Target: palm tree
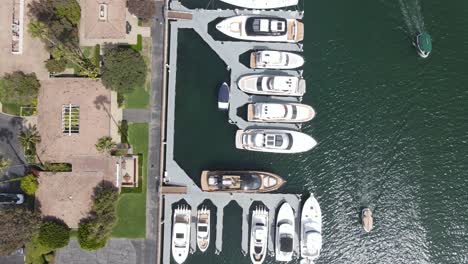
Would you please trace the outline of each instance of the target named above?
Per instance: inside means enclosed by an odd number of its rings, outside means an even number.
[[[102,153],[110,153],[110,151],[116,147],[116,143],[112,141],[112,138],[107,136],[103,137],[101,137],[98,141],[96,145],[95,145],[97,150]]]
[[[40,142],[41,141],[41,137],[37,129],[36,125],[29,125],[27,129],[22,131],[21,132],[18,137],[19,142],[23,148],[26,155],[36,154],[36,144]]]
[[[9,159],[4,158],[0,157],[0,172],[1,172],[5,169],[9,168],[12,164],[11,160]]]

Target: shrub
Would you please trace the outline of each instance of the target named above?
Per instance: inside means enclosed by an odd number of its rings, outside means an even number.
[[[41,244],[51,249],[56,249],[61,248],[65,246],[69,243],[70,235],[70,229],[63,221],[51,220],[44,220],[39,230],[39,234],[38,239]]]
[[[22,191],[27,194],[30,195],[34,195],[38,188],[39,183],[35,175],[29,174],[22,178],[21,181],[20,186]]]
[[[101,61],[100,54],[100,45],[98,44],[96,44],[94,51],[93,58],[93,62],[96,66],[97,67],[99,68],[100,66],[100,59]]]
[[[14,72],[5,74],[0,86],[0,101],[4,103],[18,104],[23,105],[31,105],[38,95],[38,92],[40,87],[40,83],[36,77],[35,73],[27,74],[20,71],[16,71]]]
[[[39,213],[31,211],[22,207],[14,207],[12,208],[4,209],[0,210],[0,255],[7,255],[26,244],[37,230],[41,221]]]
[[[110,153],[112,149],[113,149],[116,147],[116,143],[112,141],[112,138],[107,136],[106,136],[99,138],[97,143],[95,145],[96,149],[101,153]]]
[[[120,124],[120,128],[119,130],[121,138],[121,143],[126,144],[128,144],[128,124],[127,120],[122,120]]]
[[[55,163],[45,162],[43,165],[43,167],[44,171],[57,172],[71,172],[72,170],[72,164],[68,163]]]
[[[65,71],[66,65],[66,61],[64,60],[50,59],[46,61],[46,65],[45,65],[48,71],[52,73],[59,73]]]

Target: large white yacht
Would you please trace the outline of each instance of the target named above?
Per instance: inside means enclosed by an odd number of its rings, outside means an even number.
[[[298,0],[220,0],[223,2],[236,6],[253,9],[273,9],[280,8],[297,5],[298,4]]]
[[[295,221],[294,212],[292,208],[289,204],[285,202],[281,206],[277,216],[276,228],[275,255],[277,261],[291,261],[292,259],[294,247],[295,225]]]
[[[198,210],[197,215],[197,245],[201,252],[205,252],[209,246],[210,240],[210,210],[209,210],[204,207],[202,209]]]
[[[172,235],[172,254],[175,261],[180,264],[184,262],[188,256],[189,250],[190,235],[191,221],[191,210],[186,206],[182,206],[175,209],[174,214],[173,226]]]
[[[309,121],[315,117],[315,112],[311,106],[303,104],[291,103],[256,103],[254,104],[249,104],[247,113],[248,121],[255,122],[273,122],[294,123],[298,123],[305,122]]]
[[[254,94],[262,95],[291,96],[301,96],[305,94],[306,86],[305,80],[299,77],[293,76],[288,76],[266,75],[257,74],[253,75],[246,75],[242,77],[238,80],[238,88],[247,93]]]
[[[301,263],[311,263],[319,257],[322,246],[322,219],[321,210],[318,201],[312,196],[306,200],[302,210],[301,221],[301,232],[300,243]]]
[[[250,129],[246,130],[238,130],[236,134],[236,148],[262,152],[283,153],[299,153],[308,151],[317,145],[317,142],[309,135],[299,132],[287,130],[265,129]]]
[[[216,25],[217,29],[226,35],[236,39],[253,41],[272,42],[283,42],[296,43],[302,41],[304,36],[304,27],[303,23],[295,19],[287,19],[271,16],[249,15],[241,15],[228,18],[225,19]]]
[[[305,61],[303,57],[295,53],[289,52],[269,50],[263,50],[261,51],[251,52],[250,67],[256,69],[293,69],[298,68],[303,66]]]
[[[267,252],[269,225],[268,212],[265,208],[261,207],[255,209],[252,214],[251,232],[250,243],[250,257],[253,264],[260,264],[264,262]]]

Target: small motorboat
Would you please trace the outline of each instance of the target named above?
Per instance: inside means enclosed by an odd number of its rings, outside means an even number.
[[[299,132],[287,130],[263,129],[249,129],[247,130],[238,130],[236,134],[236,148],[262,152],[283,153],[296,153],[305,152],[310,150],[318,144],[313,138],[306,134]]]
[[[265,50],[261,51],[251,52],[250,67],[256,69],[295,69],[304,66],[304,58],[297,54],[290,52],[279,51],[269,50]]]
[[[421,32],[416,36],[414,44],[416,48],[419,55],[423,58],[427,58],[430,54],[432,51],[432,40],[430,35],[426,32]]]
[[[275,256],[277,261],[291,261],[292,259],[294,246],[295,226],[295,221],[294,212],[291,206],[287,203],[283,203],[278,213],[276,223],[276,235]]]
[[[219,89],[218,96],[218,109],[224,111],[228,110],[229,106],[230,93],[230,89],[227,83],[226,82],[222,83],[222,84]]]
[[[312,107],[304,104],[290,103],[257,103],[253,104],[248,104],[248,121],[255,122],[269,122],[292,123],[297,123],[306,122],[312,120],[315,116],[315,112]]]
[[[263,192],[271,192],[280,188],[285,182],[280,176],[272,173],[259,171],[203,171],[201,177],[201,186],[203,191],[212,192],[243,192],[248,193]]]
[[[364,208],[361,213],[361,218],[363,227],[366,232],[370,232],[373,228],[373,216],[372,212],[370,208]]]
[[[237,39],[249,41],[274,42],[281,42],[296,43],[302,41],[304,37],[304,24],[295,19],[286,19],[279,17],[271,16],[249,15],[241,15],[224,19],[216,25],[217,30],[230,37]]]
[[[179,206],[174,212],[173,220],[172,241],[172,255],[175,261],[180,264],[184,262],[188,256],[189,250],[190,235],[191,223],[191,210],[186,206]]]
[[[298,0],[220,0],[223,2],[236,6],[253,9],[273,9],[280,8],[297,5],[298,4]]]
[[[238,81],[238,87],[243,91],[250,94],[266,95],[277,96],[304,96],[306,88],[306,83],[304,79],[300,77],[292,76],[263,75],[247,75],[241,77]]]
[[[263,263],[267,254],[268,237],[269,229],[268,211],[262,207],[258,207],[253,211],[252,216],[251,232],[250,245],[250,257],[253,264],[259,264]]]
[[[311,263],[319,257],[322,246],[322,219],[321,210],[318,201],[311,195],[306,201],[303,207],[301,217],[301,224],[300,251],[302,260],[301,263]]]
[[[210,210],[209,210],[204,207],[202,209],[198,210],[197,217],[197,245],[201,252],[205,252],[208,249],[210,241]]]

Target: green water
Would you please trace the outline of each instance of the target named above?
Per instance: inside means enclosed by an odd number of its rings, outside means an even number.
[[[307,193],[312,191],[320,202],[323,214],[323,250],[317,263],[434,263],[449,264],[468,263],[468,14],[468,0],[441,1],[427,0],[423,2],[365,0],[360,2],[343,0],[307,1],[300,3],[305,10],[304,73],[308,85],[304,103],[312,105],[317,112],[317,117],[303,127],[303,132],[312,135],[320,144],[308,153],[297,155],[283,155],[248,152],[234,149],[234,136],[236,127],[228,124],[226,114],[217,111],[216,101],[217,85],[229,78],[226,66],[193,31],[180,32],[176,120],[175,157],[182,167],[197,182],[201,169],[260,169],[275,172],[287,179],[287,185],[281,192]],[[214,245],[207,254],[196,253],[187,259],[187,264],[216,263],[250,263],[249,258],[242,255],[240,245],[240,209],[232,204],[225,212],[223,252],[218,256],[213,254]],[[411,44],[413,30],[419,27],[425,28],[433,37],[433,52],[427,60],[419,58]],[[360,206],[370,206],[374,212],[375,229],[366,235],[359,224]],[[208,1],[191,1],[202,7],[207,6]],[[271,257],[264,263],[275,263]]]

